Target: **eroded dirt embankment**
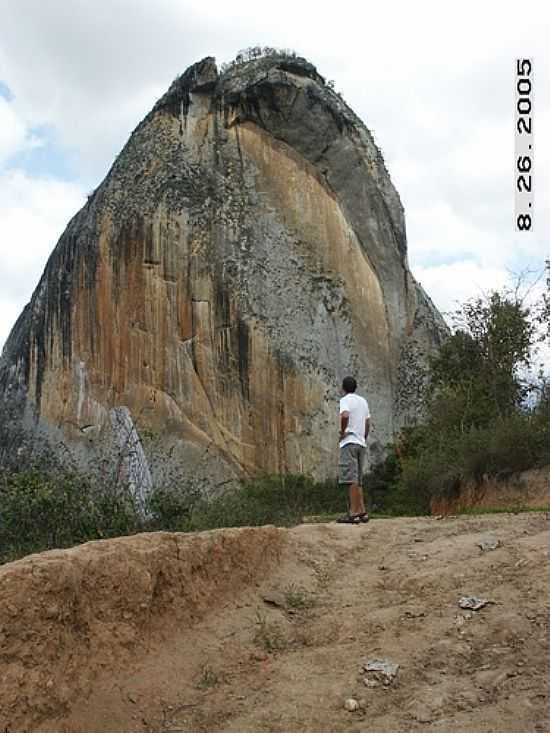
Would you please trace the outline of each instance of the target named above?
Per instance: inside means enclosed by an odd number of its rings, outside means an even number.
[[[303,525],[290,530],[267,528],[218,531],[195,536],[145,535],[22,560],[1,570],[0,597],[12,606],[8,620],[15,637],[2,637],[1,732],[64,733],[359,733],[375,730],[379,733],[550,733],[550,512],[436,519],[429,517],[378,520],[357,527],[335,524]],[[364,661],[379,658],[401,665],[390,687],[365,685]],[[472,595],[491,601],[477,612],[459,607],[460,597]],[[343,708],[348,697],[360,703],[353,713]]]
[[[284,532],[273,527],[204,532],[192,535],[175,533],[153,533],[89,543],[75,548],[37,554],[0,567],[0,732],[35,731],[41,721],[57,718],[68,712],[75,701],[88,696],[102,671],[114,675],[129,659],[146,654],[149,645],[191,627],[207,610],[220,604],[224,599],[257,580],[280,555],[285,536]]]
[[[478,509],[503,509],[512,510],[528,508],[550,508],[550,465],[542,468],[532,469],[498,478],[486,478],[478,484],[470,483],[462,487],[456,496],[432,500],[431,507],[432,514],[439,515],[457,514],[473,508]]]

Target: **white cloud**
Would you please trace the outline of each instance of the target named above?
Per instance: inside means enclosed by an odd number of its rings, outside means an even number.
[[[449,314],[457,310],[458,305],[471,298],[484,296],[492,290],[498,290],[504,287],[513,285],[513,276],[506,269],[483,266],[472,260],[463,260],[452,263],[429,266],[419,266],[414,269],[415,276],[443,314]]]
[[[499,233],[490,228],[477,227],[470,217],[461,216],[454,210],[452,200],[435,197],[408,209],[407,226],[409,241],[414,243],[410,256],[413,265],[420,264],[424,265],[430,262],[440,262],[444,260],[473,257],[481,264],[502,263],[506,259]],[[513,218],[511,209],[509,218]]]
[[[0,95],[0,167],[10,158],[24,149],[41,145],[41,141],[36,136],[31,134],[28,129],[26,124],[16,112],[12,103]]]
[[[20,149],[24,142],[26,134],[25,126],[15,113],[8,101],[0,96],[0,164]]]
[[[84,193],[78,185],[47,178],[33,178],[21,171],[10,171],[0,174],[0,345],[4,342],[21,310],[29,300],[38,282],[50,253],[69,220],[84,203]]]
[[[446,311],[454,301],[505,282],[508,270],[520,271],[524,265],[541,266],[549,253],[545,235],[550,229],[550,135],[544,134],[550,125],[550,50],[547,42],[550,8],[541,1],[531,3],[519,22],[517,7],[494,1],[466,0],[452,11],[434,0],[414,4],[392,0],[376,4],[355,1],[340,9],[325,1],[217,0],[199,4],[196,0],[112,0],[90,4],[87,0],[72,0],[70,14],[63,0],[22,0],[3,4],[0,31],[0,73],[16,97],[9,104],[0,99],[0,196],[9,196],[0,206],[0,300],[12,291],[30,296],[46,257],[82,195],[82,189],[95,188],[136,125],[177,74],[202,57],[214,54],[219,62],[230,60],[240,48],[258,44],[294,48],[308,57],[325,77],[331,78],[380,143],[392,177],[405,206],[411,266],[437,304]],[[529,55],[535,59],[535,234],[518,234],[513,226],[513,74],[515,57]],[[59,145],[73,151],[79,186],[2,174],[1,162],[30,141],[28,130],[42,124],[51,125]],[[24,243],[5,260],[4,232]],[[31,274],[29,248],[39,241],[40,267]],[[61,209],[57,214],[47,210],[58,199]],[[0,325],[8,317],[0,302]]]
[[[226,17],[211,22],[193,3],[184,4],[170,0],[113,0],[91,4],[86,0],[72,0],[70,14],[64,1],[21,0],[27,12],[21,12],[21,4],[7,4],[2,9],[2,24],[0,30],[0,70],[15,96],[14,105],[23,119],[55,128],[63,144],[74,151],[75,161],[81,175],[89,177],[93,186],[103,176],[133,129],[177,75],[193,62],[225,46],[228,58],[234,54],[233,41],[225,32]]]
[[[455,313],[465,301],[474,298],[487,296],[491,291],[496,290],[501,292],[505,289],[517,293],[526,308],[530,308],[533,316],[537,313],[543,294],[547,291],[545,274],[543,268],[535,272],[516,272],[496,267],[485,267],[473,260],[463,260],[452,263],[415,268],[415,276],[451,325]],[[532,351],[533,366],[524,373],[536,378],[540,368],[550,377],[550,344],[545,342],[536,344]]]

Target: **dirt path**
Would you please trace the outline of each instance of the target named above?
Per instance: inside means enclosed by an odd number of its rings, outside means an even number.
[[[550,732],[550,515],[540,513],[444,519],[419,518],[374,521],[358,528],[333,524],[304,525],[292,530],[279,568],[256,587],[248,589],[191,629],[166,629],[167,641],[160,646],[144,648],[140,662],[116,677],[104,678],[90,699],[73,710],[71,717],[40,728],[41,733],[125,733],[131,731],[205,733],[331,732],[471,731],[475,733]],[[359,673],[362,659],[384,657],[401,664],[394,685],[366,687]],[[461,611],[457,600],[465,594],[486,597],[495,602],[476,612]],[[482,552],[476,543],[489,535],[501,541],[498,549]],[[348,696],[360,700],[361,709],[348,713],[342,705]]]

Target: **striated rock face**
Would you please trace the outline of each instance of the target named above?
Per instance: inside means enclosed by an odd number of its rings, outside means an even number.
[[[323,476],[334,472],[336,441],[336,402],[342,377],[354,373],[373,413],[373,448],[380,448],[404,422],[419,412],[418,386],[426,356],[438,346],[446,331],[443,321],[409,271],[403,209],[371,134],[307,60],[274,56],[243,63],[219,75],[213,58],[203,59],[178,78],[134,132],[105,179],[68,226],[54,250],[35,293],[18,320],[5,347],[0,366],[0,392],[11,405],[19,396],[34,426],[47,435],[60,431],[76,445],[109,424],[110,409],[124,407],[138,429],[162,434],[164,447],[194,475],[231,476],[245,473],[298,471]]]

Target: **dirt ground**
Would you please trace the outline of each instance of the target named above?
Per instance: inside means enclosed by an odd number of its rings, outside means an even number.
[[[465,517],[376,520],[360,527],[331,524],[303,525],[291,530],[280,562],[267,577],[217,607],[193,628],[167,628],[168,641],[144,650],[142,657],[123,671],[103,677],[90,698],[74,707],[71,716],[40,726],[40,733],[117,733],[136,732],[241,733],[375,731],[379,733],[470,731],[474,733],[550,732],[550,513]],[[392,685],[365,686],[362,661],[385,658],[401,665]],[[493,601],[477,612],[460,609],[459,597],[473,595]],[[489,537],[500,541],[496,549],[482,551],[477,543]],[[350,696],[361,704],[358,710],[348,713],[343,704]]]

